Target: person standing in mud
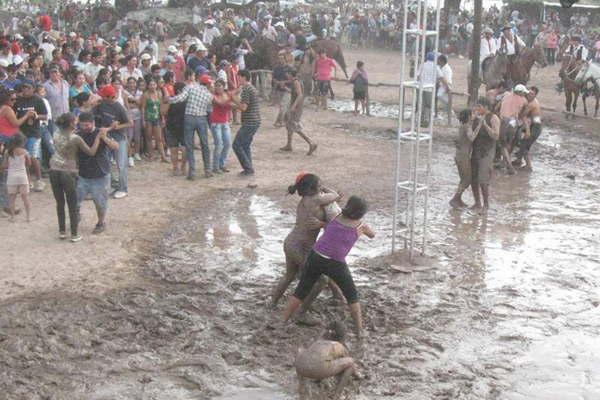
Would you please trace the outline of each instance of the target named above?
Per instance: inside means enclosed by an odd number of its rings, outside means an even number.
[[[286,262],[286,271],[272,292],[272,305],[275,306],[296,275],[301,271],[321,229],[333,218],[340,212],[336,202],[342,197],[337,192],[321,186],[319,177],[313,174],[301,173],[297,177],[294,184],[287,189],[290,194],[298,193],[301,197],[297,207],[296,222],[293,228],[284,241],[284,251]],[[318,283],[321,288],[326,284],[326,278]],[[328,214],[325,210],[338,209]]]
[[[359,197],[352,195],[343,209],[341,214],[335,218],[326,226],[325,231],[316,243],[309,255],[302,275],[293,295],[290,299],[283,315],[284,321],[288,320],[302,304],[316,283],[322,275],[326,275],[336,283],[340,288],[349,305],[351,314],[356,326],[356,333],[359,338],[363,336],[362,313],[357,291],[351,273],[345,260],[347,255],[360,237],[364,235],[371,239],[376,235],[372,229],[361,221],[367,211],[367,203]]]
[[[510,160],[510,156],[517,138],[517,133],[519,130],[522,118],[528,102],[526,97],[530,92],[523,84],[519,84],[514,87],[513,92],[505,96],[501,101],[499,115],[501,120],[500,131],[500,145],[501,157],[504,161],[510,175],[516,174]]]
[[[537,97],[539,90],[537,87],[533,86],[529,88],[529,93],[527,96],[529,103],[525,110],[525,131],[522,139],[519,143],[519,149],[516,155],[516,159],[512,164],[517,167],[521,167],[523,158],[524,158],[526,163],[525,168],[528,171],[532,171],[531,157],[530,152],[531,147],[539,137],[542,131],[542,116],[541,107]]]
[[[306,379],[317,380],[318,381],[332,377],[337,377],[338,381],[333,398],[335,400],[341,396],[342,392],[353,376],[358,377],[357,366],[344,343],[346,333],[344,325],[338,321],[333,321],[328,327],[321,339],[315,341],[306,349],[299,349],[295,362],[296,371],[299,381],[299,392],[301,400],[306,399]]]
[[[290,103],[284,118],[287,132],[287,144],[279,150],[292,152],[292,141],[294,133],[296,133],[309,144],[309,149],[307,155],[312,155],[317,148],[317,144],[303,132],[303,127],[301,122],[304,100],[304,89],[302,83],[297,77],[297,71],[291,67],[286,70],[286,80],[290,82],[290,86],[291,90],[290,95]]]
[[[336,66],[335,61],[328,57],[325,49],[319,49],[318,56],[315,61],[314,72],[314,77],[317,82],[317,110],[321,107],[326,110],[327,108],[327,96],[329,95],[331,87],[332,70],[335,70]]]
[[[489,186],[491,178],[493,166],[493,161],[495,153],[496,143],[500,136],[500,121],[498,117],[490,111],[488,100],[484,97],[480,97],[474,111],[475,118],[472,124],[473,134],[475,138],[473,141],[471,159],[471,171],[472,177],[471,186],[475,202],[472,209],[485,211],[489,209]],[[483,198],[483,207],[482,204],[482,196]]]
[[[235,96],[233,99],[234,104],[241,112],[241,126],[237,133],[232,145],[233,150],[237,157],[243,170],[240,174],[242,176],[251,176],[255,173],[252,161],[251,150],[251,146],[253,139],[259,128],[261,123],[259,104],[258,93],[255,87],[251,83],[251,75],[249,71],[243,70],[238,73],[240,80],[240,86],[238,89],[239,97]]]
[[[457,191],[450,201],[450,205],[454,208],[465,208],[466,206],[462,199],[462,195],[467,188],[471,185],[472,176],[471,171],[471,162],[472,144],[475,137],[472,127],[472,111],[468,109],[463,109],[458,115],[458,119],[460,124],[456,146],[455,162],[457,167],[460,179]]]

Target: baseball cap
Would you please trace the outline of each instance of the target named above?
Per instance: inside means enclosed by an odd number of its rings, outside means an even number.
[[[171,53],[177,53],[177,51],[178,51],[176,46],[172,45],[170,45],[167,49],[168,52]]]
[[[205,74],[200,77],[200,83],[204,85],[209,85],[213,82],[210,76],[206,74]]]
[[[526,86],[522,84],[519,84],[515,86],[513,90],[516,93],[520,93],[529,94],[529,91]]]
[[[115,88],[111,85],[107,85],[101,88],[98,94],[103,98],[105,98],[116,97],[117,93]]]
[[[140,57],[141,60],[151,60],[151,55],[147,53],[143,53]]]

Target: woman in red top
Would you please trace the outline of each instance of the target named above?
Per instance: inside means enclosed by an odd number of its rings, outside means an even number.
[[[3,151],[2,147],[7,144],[10,140],[20,132],[20,126],[36,113],[33,111],[29,111],[20,118],[17,118],[15,113],[12,107],[17,99],[16,93],[13,91],[3,91],[0,92],[0,155]]]
[[[210,118],[211,130],[213,134],[214,144],[213,173],[229,172],[225,165],[231,146],[231,129],[229,123],[229,118],[232,108],[232,99],[231,94],[225,91],[225,82],[222,80],[217,80],[214,87],[215,91],[213,98],[213,109]]]

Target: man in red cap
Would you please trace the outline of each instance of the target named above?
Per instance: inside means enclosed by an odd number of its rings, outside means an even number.
[[[117,92],[114,86],[110,85],[105,85],[99,92],[102,100],[92,111],[95,117],[96,125],[99,128],[110,127],[109,136],[118,143],[118,150],[115,151],[113,156],[116,160],[119,176],[118,188],[112,194],[115,199],[120,199],[128,196],[128,150],[127,129],[131,126],[126,109],[117,101]]]

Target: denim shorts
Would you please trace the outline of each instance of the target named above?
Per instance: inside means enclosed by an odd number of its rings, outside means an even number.
[[[29,137],[26,142],[26,149],[31,157],[37,159],[41,159],[42,154],[41,151],[41,138]]]
[[[8,144],[10,141],[14,136],[6,136],[2,134],[0,134],[0,144],[8,145]]]
[[[89,193],[97,208],[103,212],[107,211],[109,194],[108,191],[108,187],[110,183],[110,174],[100,178],[84,178],[79,176],[77,184],[77,190],[78,202],[80,205]]]

